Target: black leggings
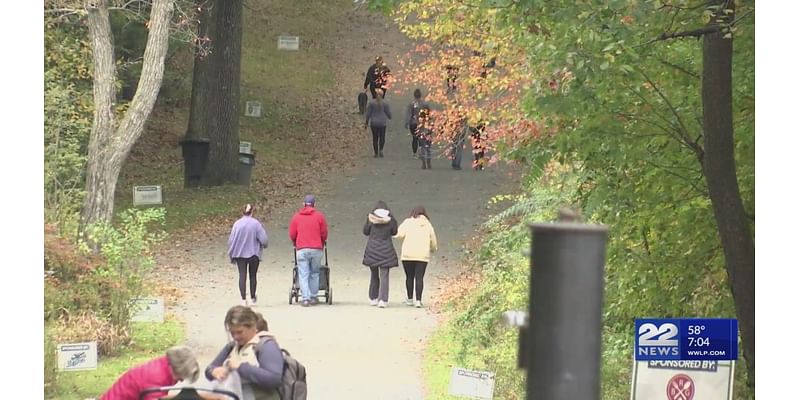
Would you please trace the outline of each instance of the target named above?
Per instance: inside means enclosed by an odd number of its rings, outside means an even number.
[[[418,149],[419,143],[419,139],[416,132],[417,130],[417,125],[410,125],[409,129],[412,137],[411,148],[412,146],[412,151],[415,155],[416,154]]]
[[[402,261],[406,277],[407,298],[411,300],[414,293],[415,281],[416,283],[416,300],[421,301],[424,287],[423,280],[426,268],[428,263],[423,261],[407,261]]]
[[[371,126],[374,153],[377,154],[383,150],[385,142],[385,137],[386,127],[377,127]]]
[[[247,275],[249,275],[250,281],[250,293],[252,299],[256,299],[257,277],[257,272],[260,260],[256,255],[249,258],[235,258],[238,267],[239,275],[239,288],[242,300],[246,299],[246,281]]]

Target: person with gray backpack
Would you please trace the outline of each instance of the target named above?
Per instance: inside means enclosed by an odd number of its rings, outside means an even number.
[[[421,90],[417,88],[413,93],[414,98],[411,103],[408,104],[404,121],[404,127],[409,129],[412,140],[411,139],[412,157],[417,159],[417,154],[420,143],[419,137],[417,133],[417,129],[419,124],[420,114],[421,110],[430,108],[428,104],[422,100],[422,95]]]
[[[225,316],[225,326],[233,340],[226,344],[216,357],[205,370],[206,377],[209,381],[224,382],[230,379],[241,381],[242,400],[307,400],[306,368],[296,360],[285,350],[280,348],[274,337],[268,333],[268,326],[262,315],[245,306],[233,306]]]

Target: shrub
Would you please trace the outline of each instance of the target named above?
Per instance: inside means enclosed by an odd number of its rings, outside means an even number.
[[[119,228],[103,221],[87,228],[88,239],[98,246],[105,262],[93,270],[93,276],[89,279],[97,283],[98,294],[107,317],[112,324],[119,327],[127,327],[132,313],[132,300],[142,295],[146,273],[154,266],[153,247],[165,237],[163,231],[152,231],[153,225],[164,225],[165,211],[162,207],[141,210],[129,209],[121,212]],[[82,248],[88,253],[90,248],[86,242],[82,242]]]
[[[103,356],[117,355],[119,347],[130,342],[130,331],[128,326],[117,326],[93,313],[83,310],[80,314],[63,316],[54,322],[51,335],[51,339],[57,343],[67,343],[86,342],[97,341],[98,355]]]

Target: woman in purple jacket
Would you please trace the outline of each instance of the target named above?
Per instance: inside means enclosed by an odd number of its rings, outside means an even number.
[[[239,288],[242,305],[247,306],[246,293],[246,279],[249,274],[250,283],[251,305],[256,305],[257,272],[263,250],[268,246],[268,238],[267,233],[260,222],[252,216],[254,208],[251,204],[246,204],[243,211],[243,216],[234,223],[228,241],[229,248],[228,253],[232,264],[238,265],[239,277]]]

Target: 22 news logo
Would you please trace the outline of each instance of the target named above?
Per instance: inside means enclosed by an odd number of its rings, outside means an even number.
[[[678,337],[679,333],[678,325],[673,322],[644,322],[638,325],[637,334],[636,358],[640,360],[675,360],[680,359],[680,349]]]

